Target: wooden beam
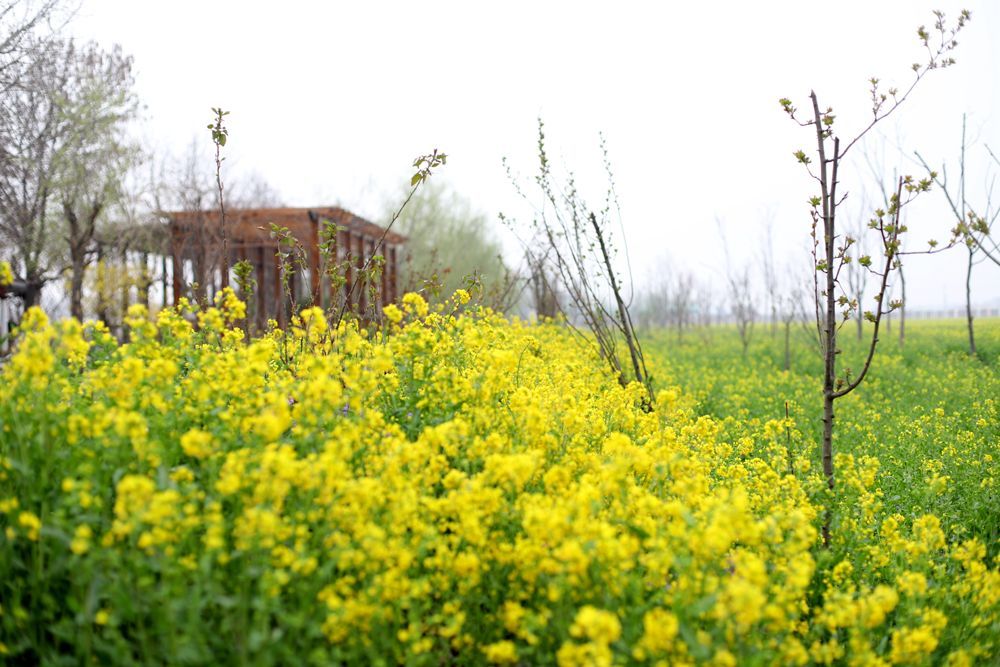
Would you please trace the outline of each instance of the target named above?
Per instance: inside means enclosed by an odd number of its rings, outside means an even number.
[[[343,253],[346,268],[345,273],[345,284],[342,290],[342,298],[347,301],[352,290],[354,277],[353,266],[352,262],[348,261],[353,252],[352,241],[352,234],[349,230],[345,230],[340,233],[341,237],[339,244],[340,249]],[[345,303],[345,310],[350,309],[351,303]]]
[[[311,289],[313,305],[320,305],[321,299],[321,295],[320,290],[321,286],[319,240],[320,219],[310,210],[311,234],[308,251],[310,267]]]
[[[281,264],[280,253],[276,252],[273,261],[274,272],[272,290],[273,288],[273,296],[275,307],[275,318],[281,328],[285,328],[286,322],[283,301],[281,278]]]
[[[393,303],[397,302],[399,298],[398,291],[398,251],[397,247],[394,243],[389,249],[386,273],[388,277],[387,286],[387,291],[384,298],[386,303]]]
[[[167,259],[166,254],[162,254],[160,258],[161,262],[161,272],[162,302],[162,307],[166,309],[168,302],[167,267]]]
[[[265,248],[262,246],[257,249],[257,256],[254,261],[256,277],[258,281],[257,290],[257,304],[255,318],[257,325],[258,331],[263,331],[266,324],[266,305],[265,292],[267,284],[265,280],[266,268]]]
[[[171,235],[172,277],[172,302],[175,307],[182,293],[183,267],[181,257],[183,250],[183,246],[180,240],[180,231],[172,222],[170,227]],[[164,302],[166,305],[166,294],[164,294]]]
[[[358,295],[358,305],[357,314],[362,318],[367,308],[367,279],[365,275],[362,275],[361,270],[364,266],[366,262],[367,241],[365,235],[357,234],[358,254],[358,264],[359,272],[358,277],[359,283],[357,291]]]

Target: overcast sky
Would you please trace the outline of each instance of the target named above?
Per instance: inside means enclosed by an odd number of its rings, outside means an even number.
[[[118,43],[135,58],[138,94],[146,107],[143,134],[161,153],[181,154],[194,138],[211,144],[206,128],[214,105],[230,110],[228,157],[233,179],[254,171],[273,185],[290,206],[339,204],[380,223],[386,202],[406,184],[414,157],[438,147],[450,156],[439,176],[488,214],[524,214],[500,162],[504,156],[525,176],[535,168],[536,118],[543,117],[555,166],[576,171],[595,206],[603,195],[598,134],[606,136],[622,206],[625,232],[638,280],[655,280],[670,272],[689,271],[719,283],[724,270],[717,219],[723,223],[734,264],[751,260],[759,250],[765,221],[770,219],[781,262],[800,269],[808,242],[808,199],[813,185],[791,155],[797,149],[811,150],[809,130],[795,126],[781,111],[777,98],[788,97],[804,110],[810,89],[815,89],[823,106],[834,105],[841,137],[852,136],[870,117],[867,80],[873,76],[904,89],[912,79],[910,65],[925,58],[915,34],[919,24],[932,25],[935,6],[953,18],[965,7],[974,18],[959,37],[955,68],[931,73],[867,146],[888,171],[921,172],[911,158],[915,148],[934,164],[947,160],[956,174],[962,115],[967,112],[970,138],[976,140],[967,157],[970,197],[977,208],[984,204],[983,185],[992,173],[984,144],[1000,155],[1000,2],[897,1],[632,3],[536,2],[309,2],[84,0],[69,32],[107,45]],[[958,249],[941,256],[908,259],[907,289],[910,306],[927,309],[964,303],[964,250]],[[945,239],[952,224],[939,192],[926,195],[909,209],[910,248],[924,247],[927,238]],[[878,199],[863,159],[847,167],[844,182],[850,193],[844,217],[858,216],[867,190],[870,201]],[[983,305],[1000,306],[1000,267],[986,262],[975,269],[974,300]]]

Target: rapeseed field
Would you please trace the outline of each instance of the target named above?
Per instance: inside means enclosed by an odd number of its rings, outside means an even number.
[[[319,309],[305,309],[290,328],[247,341],[238,327],[245,307],[228,291],[209,309],[184,304],[151,316],[139,305],[129,310],[129,342],[120,346],[99,323],[50,322],[39,309],[26,313],[15,353],[0,372],[0,656],[7,664],[335,664],[782,665],[989,664],[1000,657],[1000,572],[997,568],[998,386],[995,364],[895,351],[878,359],[875,380],[840,405],[837,493],[831,497],[817,471],[808,376],[777,372],[764,351],[742,364],[728,357],[724,331],[706,347],[652,341],[650,354],[661,386],[652,409],[641,386],[620,387],[597,357],[558,323],[524,323],[475,306],[461,290],[437,308],[413,293],[386,310],[387,330],[370,332],[348,323],[331,330]],[[824,550],[817,532],[826,508],[834,512],[834,542]]]

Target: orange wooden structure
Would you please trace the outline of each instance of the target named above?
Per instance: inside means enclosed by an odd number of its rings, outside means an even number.
[[[369,306],[377,307],[398,300],[399,264],[405,237],[382,228],[338,207],[272,208],[226,210],[226,221],[230,265],[244,259],[251,264],[257,285],[253,302],[248,304],[249,314],[260,329],[268,319],[275,319],[282,327],[299,306],[311,303],[325,308],[338,307],[349,298],[351,307],[364,314]],[[173,303],[184,295],[201,300],[218,292],[222,285],[222,237],[218,210],[210,211],[183,211],[164,214],[169,221],[169,251],[172,261]],[[320,247],[323,229],[331,223],[337,226],[336,257],[329,257],[329,263],[339,264],[350,259],[343,274],[346,284],[338,290],[333,290],[327,275],[328,266]],[[357,272],[376,252],[386,258],[379,284],[375,286],[377,303],[369,305],[369,284],[356,284]],[[272,231],[272,225],[285,228],[304,252],[304,261],[292,261],[285,256],[287,250]],[[287,277],[288,291],[282,285],[282,266],[292,268]]]

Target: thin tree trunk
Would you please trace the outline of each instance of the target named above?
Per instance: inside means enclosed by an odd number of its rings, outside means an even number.
[[[40,305],[41,290],[42,288],[41,282],[36,279],[25,279],[25,290],[23,299],[24,303],[24,308],[27,309],[31,307]]]
[[[163,254],[161,257],[161,275],[162,297],[162,307],[165,309],[168,305],[168,278],[167,259],[167,255]]]
[[[834,414],[834,403],[833,388],[830,375],[827,374],[824,383],[823,401],[824,405],[823,418],[823,448],[822,459],[824,475],[827,480],[828,487],[832,492],[834,487],[832,445]],[[824,546],[828,547],[830,543],[831,511],[827,507],[822,528],[822,534]]]
[[[72,206],[64,202],[63,208],[68,230],[68,243],[71,262],[70,293],[70,306],[71,316],[79,321],[83,320],[82,302],[83,274],[85,270],[84,249],[84,241],[81,237],[80,221]]]
[[[128,267],[128,253],[127,248],[123,248],[121,252],[121,279],[120,304],[121,308],[119,328],[120,332],[119,337],[121,341],[125,342],[127,333],[125,324],[126,314],[129,306],[131,285]]]
[[[823,416],[822,458],[824,476],[831,493],[834,488],[834,475],[832,445],[833,436],[836,365],[836,343],[837,321],[834,266],[835,260],[835,229],[837,172],[839,164],[839,140],[835,138],[833,156],[827,159],[821,117],[815,92],[810,94],[814,111],[818,150],[821,193],[825,270],[825,309],[821,330],[824,345]],[[832,513],[829,507],[825,511],[822,532],[824,546],[829,548]],[[827,170],[832,164],[832,174]]]
[[[971,300],[971,279],[973,267],[974,251],[972,247],[968,247],[968,259],[966,281],[966,309],[969,344],[970,355],[975,357],[977,353],[974,332],[974,321]]]
[[[644,366],[641,362],[641,353],[638,348],[637,340],[613,270],[603,236],[594,214],[590,213],[590,221],[597,236],[607,272],[611,288],[616,301],[622,328],[630,356],[636,380],[646,387],[650,402],[654,400],[652,388],[644,371]]]
[[[790,336],[791,326],[791,321],[786,319],[784,330],[784,363],[783,370],[790,371],[791,365]]]
[[[84,275],[86,268],[84,257],[82,252],[77,252],[74,247],[71,253],[71,292],[70,296],[71,316],[79,321],[83,321],[82,295],[83,289]]]
[[[85,273],[88,264],[87,257],[87,250],[94,238],[96,226],[96,221],[105,206],[103,200],[99,199],[91,203],[81,220],[74,207],[69,201],[63,201],[63,213],[68,225],[69,233],[68,242],[71,261],[71,315],[81,322],[83,318],[82,296]]]
[[[899,342],[900,348],[903,348],[905,341],[906,303],[906,283],[902,264],[900,264],[898,270],[900,279],[901,291],[901,297],[902,305],[900,309]]]
[[[98,270],[97,309],[97,318],[110,328],[112,324],[110,321],[108,301],[110,293],[109,280],[109,269],[104,254],[104,245],[98,241],[97,248],[97,253],[96,257]]]
[[[140,254],[141,260],[141,293],[142,301],[148,311],[150,307],[150,296],[151,286],[153,282],[149,268],[149,253],[144,251]]]

